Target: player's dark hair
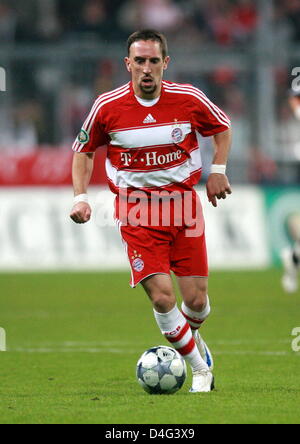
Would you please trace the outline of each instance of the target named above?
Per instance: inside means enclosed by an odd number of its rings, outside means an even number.
[[[161,33],[152,29],[147,29],[145,30],[141,30],[133,33],[128,39],[127,43],[128,55],[130,55],[130,49],[133,43],[137,42],[138,41],[155,41],[160,43],[163,59],[167,58],[168,52],[167,38]]]

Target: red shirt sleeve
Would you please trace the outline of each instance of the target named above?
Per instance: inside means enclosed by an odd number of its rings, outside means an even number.
[[[214,135],[228,130],[231,126],[230,120],[226,114],[212,102],[210,101],[204,93],[199,90],[198,89],[199,93],[195,94],[193,114],[193,123],[196,129],[202,136],[206,137]]]
[[[100,147],[107,144],[107,136],[105,132],[104,126],[101,121],[101,107],[97,106],[98,102],[96,101],[80,132],[75,141],[72,148],[74,152],[87,153],[93,153]]]

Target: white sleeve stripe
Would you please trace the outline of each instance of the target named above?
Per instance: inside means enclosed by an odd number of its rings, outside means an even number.
[[[96,116],[101,108],[106,104],[118,99],[128,94],[129,92],[129,90],[125,90],[124,92],[120,93],[119,94],[119,95],[114,96],[110,96],[103,100],[99,101],[98,106],[95,110],[87,129],[87,133],[89,134],[90,132]]]
[[[212,107],[206,102],[197,94],[193,92],[187,91],[185,91],[171,90],[166,89],[167,92],[178,94],[184,94],[196,97],[198,99],[204,104],[205,104],[210,111],[216,119],[217,120],[223,125],[229,128],[230,128],[230,122],[226,117],[226,120],[224,119],[214,111]]]
[[[207,98],[207,96],[200,92],[201,97],[215,109],[217,113],[227,121],[230,126],[231,124],[231,123],[229,119],[223,111],[211,101]]]
[[[82,127],[82,129],[87,130],[88,127],[91,120],[94,116],[94,113],[100,103],[108,98],[113,97],[122,92],[128,88],[129,88],[129,83],[109,93],[102,94],[95,102],[89,114]],[[77,142],[77,138],[74,145],[76,144],[76,142],[79,146],[81,144]],[[75,149],[75,146],[72,148]]]
[[[85,122],[84,121],[83,129],[87,130],[87,129],[89,126],[90,121],[93,117],[95,111],[100,103],[107,99],[111,97],[114,97],[119,94],[128,89],[129,86],[127,84],[126,86],[118,89],[111,93],[107,93],[100,96],[95,102]]]
[[[179,90],[192,92],[199,96],[199,98],[201,101],[206,104],[209,108],[210,109],[209,105],[214,109],[221,119],[223,119],[228,123],[229,127],[231,124],[230,120],[228,118],[225,113],[218,108],[214,103],[210,101],[204,93],[197,89],[192,87],[183,89],[175,87],[174,90]],[[200,96],[204,101],[204,102],[200,99]]]
[[[198,95],[202,97],[204,101],[208,104],[217,112],[219,116],[225,120],[230,126],[232,124],[231,123],[225,113],[212,102],[211,102],[205,94],[200,90],[191,86],[185,85],[187,86],[180,86],[179,84],[167,85],[165,83],[166,88],[177,90],[182,90],[183,92],[188,91],[193,92]]]
[[[84,129],[86,130],[89,123],[90,123],[90,119],[92,119],[94,114],[94,112],[99,104],[103,100],[107,97],[111,97],[116,95],[120,91],[122,91],[125,87],[126,89],[128,85],[126,85],[122,87],[115,90],[110,93],[107,93],[100,96],[95,102],[89,114],[82,127],[82,129]],[[81,144],[78,142],[77,137],[72,148],[74,151],[78,151],[77,150]]]
[[[230,121],[217,107],[212,104],[212,102],[208,101],[198,93],[191,90],[188,91],[191,93],[201,101],[210,111],[213,114],[217,120],[229,127],[231,126],[231,122]]]
[[[98,106],[95,110],[93,115],[90,121],[89,127],[87,129],[87,133],[89,134],[93,125],[95,119],[99,111],[104,105],[120,98],[126,95],[131,91],[127,90],[126,91],[119,95],[114,97],[107,98],[107,100],[103,101],[99,101]],[[74,145],[73,146],[73,150],[77,152],[81,152],[84,147],[76,138]]]

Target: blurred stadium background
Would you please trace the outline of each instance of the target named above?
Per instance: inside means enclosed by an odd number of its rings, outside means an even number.
[[[299,353],[291,350],[291,333],[299,323],[299,297],[286,297],[280,286],[280,250],[291,242],[300,225],[300,122],[296,120],[288,104],[293,68],[300,66],[300,0],[0,0],[0,351],[5,349],[4,328],[7,334],[7,353],[1,353],[0,423],[147,423],[152,424],[245,423],[299,423]],[[107,188],[104,169],[105,152],[99,150],[90,193],[94,212],[90,224],[78,227],[68,218],[73,199],[71,180],[72,144],[96,96],[129,81],[123,62],[128,34],[141,27],[153,27],[167,34],[172,62],[165,78],[196,85],[229,114],[233,122],[234,138],[228,173],[235,193],[215,210],[207,204],[204,182],[209,170],[212,153],[210,140],[201,140],[205,174],[199,188],[205,208],[208,244],[212,275],[210,292],[214,306],[213,315],[205,327],[205,338],[214,351],[218,389],[213,396],[189,399],[187,383],[176,399],[167,397],[152,398],[143,393],[134,378],[135,364],[143,351],[162,342],[141,287],[133,291],[127,285],[129,269],[119,234],[112,220],[113,196]]]
[[[291,241],[291,232],[300,207],[300,126],[289,108],[288,95],[292,80],[292,69],[300,64],[300,0],[25,0],[0,0],[0,66],[6,71],[6,91],[0,94],[0,270],[25,270],[127,268],[127,263],[118,234],[111,220],[112,197],[105,187],[104,152],[99,152],[91,193],[95,210],[93,222],[84,227],[77,227],[67,219],[72,201],[71,178],[72,144],[96,96],[128,81],[128,75],[123,66],[126,37],[138,28],[153,27],[166,33],[173,62],[166,76],[169,80],[193,84],[201,89],[227,112],[233,120],[234,140],[228,174],[236,193],[216,211],[206,206],[207,226],[211,265],[217,268],[266,268],[279,263],[279,250]],[[204,178],[208,171],[211,157],[210,140],[203,140]]]

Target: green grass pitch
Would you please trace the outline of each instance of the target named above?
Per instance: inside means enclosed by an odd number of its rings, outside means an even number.
[[[142,391],[135,379],[135,365],[141,354],[152,346],[166,343],[155,324],[150,304],[140,287],[133,291],[128,285],[129,273],[53,274],[0,274],[0,326],[6,329],[8,351],[0,354],[0,423],[89,423],[112,424],[186,424],[219,423],[299,423],[300,375],[300,354],[292,351],[292,330],[300,325],[299,310],[300,295],[285,295],[280,288],[280,270],[273,269],[268,271],[250,272],[213,272],[210,281],[210,294],[213,310],[211,317],[202,330],[203,334],[214,354],[216,367],[215,372],[217,390],[213,393],[193,395],[189,393],[191,374],[181,391],[171,396],[151,396]]]

